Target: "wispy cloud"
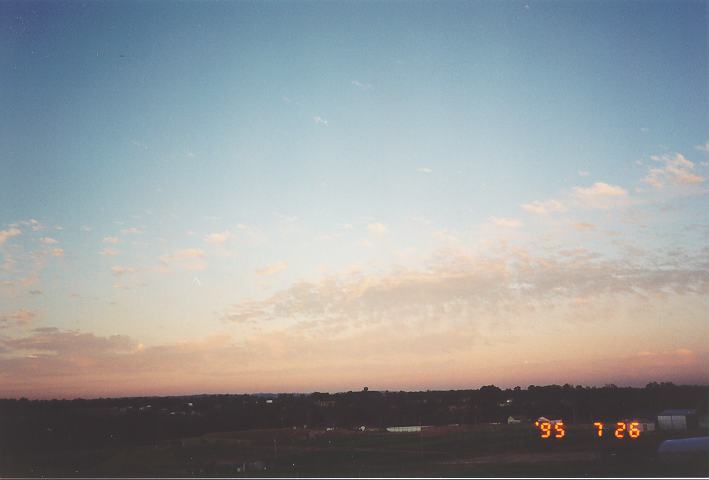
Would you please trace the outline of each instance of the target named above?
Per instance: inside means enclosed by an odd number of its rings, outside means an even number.
[[[46,245],[51,245],[59,243],[56,239],[49,237],[42,237],[40,240],[40,242]]]
[[[19,229],[14,227],[10,227],[10,228],[0,231],[0,245],[2,245],[10,238],[21,235],[22,233],[23,232]]]
[[[185,249],[179,250],[173,253],[169,258],[176,259],[180,259],[201,258],[205,256],[204,251],[200,249],[196,248]]]
[[[520,220],[511,218],[504,218],[490,217],[490,221],[494,224],[498,226],[510,228],[517,228],[522,226],[524,224]]]
[[[432,237],[439,241],[443,242],[456,243],[460,241],[459,236],[454,232],[448,229],[436,229],[431,232]]]
[[[104,243],[115,244],[119,243],[119,238],[118,238],[114,236],[107,236],[103,238],[103,241]]]
[[[29,227],[32,231],[36,231],[35,232],[44,230],[46,227],[38,221],[35,219],[31,219],[27,220],[24,220],[19,222],[21,225]]]
[[[376,222],[377,223],[371,223],[367,225],[367,229],[370,234],[380,236],[384,235],[388,233],[388,229],[384,224]]]
[[[580,231],[584,231],[595,230],[596,226],[590,223],[584,222],[577,222],[572,224],[573,228]]]
[[[695,146],[695,148],[696,150],[704,152],[709,153],[709,141],[708,141],[703,144]]]
[[[136,269],[132,267],[119,266],[115,266],[111,268],[112,273],[117,276],[122,276],[126,274],[133,273],[137,271]]]
[[[28,324],[32,322],[37,316],[36,312],[30,310],[24,309],[20,309],[12,313],[4,315],[0,315],[0,327],[4,326],[23,326]]]
[[[59,257],[63,257],[65,252],[64,249],[60,248],[53,248],[51,251],[52,256]]]
[[[105,248],[99,252],[100,255],[105,256],[117,256],[119,253],[120,252],[116,250],[111,248]]]
[[[573,191],[574,191],[576,195],[583,197],[590,197],[594,198],[599,197],[619,197],[627,195],[627,191],[621,187],[601,182],[597,182],[589,187],[574,187]]]
[[[268,265],[265,267],[256,271],[257,274],[263,276],[269,276],[274,275],[283,271],[288,268],[288,263],[284,261],[280,261],[273,264]]]
[[[126,235],[133,235],[142,234],[143,230],[139,228],[135,227],[132,227],[124,229],[121,230],[121,234]]]
[[[551,213],[564,212],[569,209],[560,201],[553,199],[544,201],[533,201],[533,202],[520,205],[521,208],[526,211],[531,213],[543,215],[547,215]]]
[[[704,178],[694,172],[694,163],[687,159],[680,152],[673,155],[650,156],[651,160],[663,165],[658,168],[651,168],[643,181],[644,182],[658,189],[670,185],[695,185],[704,182]]]
[[[327,126],[328,124],[328,120],[320,116],[315,116],[314,115],[313,120],[316,124]]]
[[[164,255],[159,258],[161,263],[166,266],[172,266],[184,270],[203,270],[207,267],[204,261],[205,253],[202,249],[196,248],[189,248],[187,249],[178,250],[170,254]]]
[[[218,232],[207,235],[203,240],[207,243],[217,245],[223,245],[228,241],[231,236],[231,232],[227,231],[222,232]]]
[[[579,170],[578,173],[579,176],[586,177],[590,175],[590,172],[589,172],[585,170]]]
[[[359,82],[361,81],[356,80],[352,80],[351,83],[354,86],[361,89],[371,89],[372,87],[373,86],[369,83]]]
[[[422,173],[428,174],[432,173],[432,169],[427,167],[420,167],[416,169],[417,172]]]

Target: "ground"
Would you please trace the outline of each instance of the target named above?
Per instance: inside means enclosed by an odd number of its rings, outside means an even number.
[[[668,464],[656,457],[657,446],[668,435],[657,432],[645,433],[635,440],[612,438],[598,439],[591,425],[568,426],[565,438],[542,440],[532,425],[466,425],[429,428],[420,433],[395,433],[376,431],[332,430],[299,428],[267,429],[212,433],[200,436],[136,446],[118,446],[110,448],[44,452],[28,452],[9,461],[2,469],[7,476],[45,475],[90,477],[121,476],[411,476],[647,476],[681,475],[708,476],[706,462],[697,465],[692,463]]]

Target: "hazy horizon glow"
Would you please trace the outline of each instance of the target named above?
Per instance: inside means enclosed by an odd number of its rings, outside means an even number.
[[[0,129],[0,397],[26,396],[34,398],[244,392],[446,389],[539,384],[643,385],[651,381],[706,384],[709,380],[709,187],[709,59],[707,2],[506,2],[441,3],[233,2],[0,3],[1,120]]]

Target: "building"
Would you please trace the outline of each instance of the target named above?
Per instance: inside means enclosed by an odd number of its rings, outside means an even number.
[[[558,423],[562,423],[564,422],[560,419],[549,419],[543,416],[540,416],[535,423],[540,423],[538,424],[545,423],[549,423],[553,425],[554,425]]]
[[[649,432],[654,431],[656,430],[656,426],[654,421],[645,419],[639,419],[635,421],[639,424],[637,428],[642,432]]]
[[[686,430],[689,428],[694,428],[696,425],[696,410],[692,409],[669,409],[658,414],[657,421],[659,429],[667,431],[674,430]]]
[[[393,427],[388,427],[385,429],[389,432],[401,433],[402,432],[421,432],[424,428],[428,428],[427,427],[421,426],[395,426]]]
[[[518,415],[510,415],[509,417],[508,415],[507,423],[510,424],[516,424],[527,423],[530,421],[526,417]]]

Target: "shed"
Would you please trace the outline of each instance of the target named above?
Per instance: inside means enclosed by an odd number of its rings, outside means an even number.
[[[528,423],[529,421],[530,420],[526,417],[518,415],[510,415],[509,417],[508,415],[507,423],[510,424],[515,424]]]
[[[426,427],[418,426],[396,426],[392,427],[388,427],[385,429],[389,432],[395,432],[399,433],[404,432],[421,432],[423,428],[427,428]]]
[[[665,410],[658,414],[657,420],[659,429],[668,431],[673,430],[685,430],[696,426],[696,410],[692,409],[668,409],[670,410]]]

